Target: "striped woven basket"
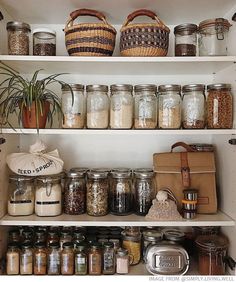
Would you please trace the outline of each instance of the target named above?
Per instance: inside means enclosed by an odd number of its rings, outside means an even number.
[[[120,52],[122,56],[147,56],[151,57],[162,56],[166,56],[168,51],[169,43],[169,35],[170,31],[168,27],[160,20],[154,12],[145,9],[141,9],[129,14],[126,21],[123,25],[121,29],[120,46]],[[147,16],[151,18],[157,22],[154,23],[139,23],[131,24],[129,23],[139,16]]]
[[[65,42],[68,53],[71,56],[112,56],[114,49],[115,45],[116,31],[112,26],[108,24],[104,15],[100,12],[94,10],[86,9],[80,9],[75,11],[70,14],[70,18],[67,22],[66,26],[64,30],[65,34]],[[102,23],[86,23],[74,24],[74,20],[80,16],[91,16],[96,17],[102,21]]]

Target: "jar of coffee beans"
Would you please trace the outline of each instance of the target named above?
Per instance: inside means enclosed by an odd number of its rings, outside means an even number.
[[[33,31],[33,55],[42,56],[55,56],[56,54],[56,32],[50,29],[46,28],[38,28]]]

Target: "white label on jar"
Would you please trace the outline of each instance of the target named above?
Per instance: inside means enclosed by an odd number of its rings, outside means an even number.
[[[48,272],[52,273],[56,273],[56,274],[60,272],[60,255],[58,254],[51,254],[53,255],[49,255],[49,259]]]
[[[76,259],[76,263],[79,264],[85,264],[86,262],[85,258],[83,257],[77,257]]]
[[[219,103],[218,99],[214,99],[213,104],[213,125],[217,125],[219,122]]]

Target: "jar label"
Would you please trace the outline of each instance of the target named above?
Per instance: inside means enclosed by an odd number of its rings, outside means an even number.
[[[83,257],[77,257],[76,259],[76,263],[79,264],[85,264],[86,263],[86,259]]]
[[[56,204],[60,204],[60,201],[43,201],[45,202],[36,201],[36,204],[39,205],[49,205]]]
[[[219,103],[218,99],[214,99],[213,110],[213,125],[217,125],[219,122]]]
[[[32,201],[30,200],[24,200],[12,201],[11,199],[10,203],[13,204],[19,204],[28,203],[32,203]]]

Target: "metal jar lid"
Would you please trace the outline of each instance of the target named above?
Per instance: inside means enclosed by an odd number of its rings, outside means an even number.
[[[108,86],[106,85],[87,85],[86,87],[86,91],[89,92],[108,92]]]
[[[224,31],[228,31],[231,26],[231,25],[227,19],[221,18],[216,18],[212,19],[208,19],[203,21],[199,23],[199,31],[200,31],[205,28],[213,26],[219,26],[224,28]]]
[[[213,251],[218,251],[227,249],[229,243],[228,239],[224,236],[220,235],[202,235],[197,237],[196,242],[197,246],[202,249],[211,252],[209,251],[215,252]]]
[[[142,233],[145,240],[150,241],[161,241],[163,237],[163,233],[160,231],[154,230],[152,231],[145,231]]]
[[[71,242],[67,242],[63,243],[63,248],[68,249],[72,249],[74,246],[75,245]]]
[[[215,84],[207,85],[207,90],[221,90],[225,89],[227,90],[231,90],[231,84],[219,83],[217,84]]]
[[[142,84],[138,85],[135,85],[134,87],[134,91],[137,92],[145,92],[143,91],[155,92],[156,94],[157,90],[157,86],[153,84]]]
[[[96,179],[100,179],[107,178],[108,174],[108,171],[99,169],[93,169],[87,172],[87,174],[88,178]]]
[[[25,182],[32,182],[35,178],[27,176],[20,175],[16,175],[17,174],[13,175],[10,175],[9,178],[10,181]]]
[[[182,33],[186,33],[191,34],[195,32],[197,32],[198,28],[199,27],[195,24],[187,23],[183,24],[182,24],[175,26],[174,30],[174,34]]]
[[[86,243],[84,242],[79,242],[81,243],[76,243],[76,249],[80,251],[82,251],[86,249],[87,247]]]
[[[185,236],[185,234],[179,230],[177,229],[164,229],[163,231],[165,239],[170,241],[179,242],[184,240]]]
[[[113,170],[112,168],[111,175],[114,178],[127,178],[131,177],[132,173],[130,169],[128,168],[114,168]]]
[[[43,33],[51,35],[56,36],[56,31],[48,28],[38,28],[33,30],[33,35],[39,33]]]
[[[53,242],[49,244],[49,247],[53,249],[59,249],[60,248],[60,244],[57,242]]]
[[[154,173],[152,169],[150,168],[136,168],[134,171],[134,176],[137,178],[152,178],[154,175]]]
[[[188,84],[190,85],[185,85],[182,87],[182,91],[185,92],[199,91],[204,92],[205,88],[205,85],[203,84]]]
[[[19,248],[19,244],[14,242],[12,242],[8,244],[8,248],[11,249],[18,249]]]
[[[83,91],[84,89],[84,85],[80,84],[63,84],[61,88],[63,92],[64,91],[71,91],[69,90],[76,91]]]
[[[26,243],[21,244],[22,249],[28,249],[32,248],[32,244],[28,242],[24,242]]]
[[[31,30],[30,25],[28,24],[23,22],[11,21],[12,22],[8,22],[7,25],[7,30],[13,30],[11,31],[18,30],[24,30],[30,32]]]
[[[121,91],[127,91],[132,92],[133,90],[133,86],[129,84],[114,84],[110,86],[111,95],[112,94],[114,93],[112,92]]]
[[[128,254],[128,250],[123,248],[119,248],[117,251],[117,255],[121,256],[124,257],[122,256],[127,256]]]
[[[80,170],[71,170],[69,171],[68,171],[66,175],[67,175],[68,178],[82,178],[86,175],[86,171],[84,170],[78,171]]]
[[[34,247],[36,248],[43,249],[41,248],[46,248],[45,243],[43,242],[38,242],[34,244]]]
[[[136,242],[140,242],[141,238],[141,234],[133,236],[130,236],[126,235],[125,231],[123,231],[121,232],[122,238],[122,240],[124,240]]]
[[[71,168],[70,171],[71,172],[86,173],[90,170],[89,168],[85,167],[73,167],[75,168]]]
[[[175,91],[179,92],[181,91],[181,87],[180,85],[172,84],[168,84],[166,85],[161,85],[158,87],[158,91],[161,92]]]

